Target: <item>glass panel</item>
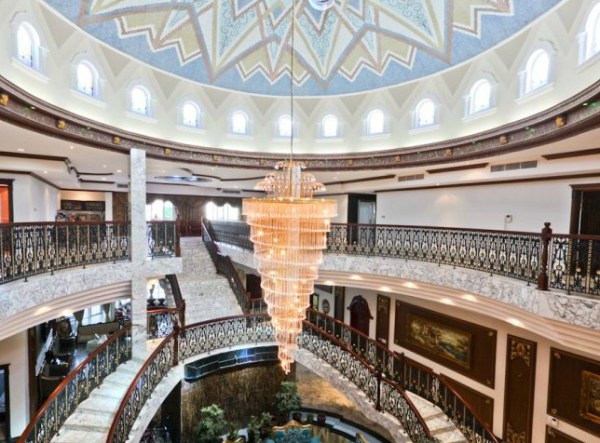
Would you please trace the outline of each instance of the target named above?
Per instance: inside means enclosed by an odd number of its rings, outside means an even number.
[[[279,117],[278,126],[278,135],[281,137],[290,137],[292,134],[292,124],[291,117],[287,115],[286,115]]]
[[[323,137],[336,137],[338,134],[338,118],[332,115],[327,115],[329,116],[324,117],[322,123],[322,131]]]
[[[8,415],[9,407],[7,400],[8,384],[8,373],[6,367],[0,367],[0,443],[5,443],[11,440],[8,434],[8,426],[9,424],[7,420]]]
[[[232,132],[238,134],[247,134],[247,118],[242,112],[237,112],[232,115]]]
[[[368,121],[368,134],[372,135],[375,134],[380,134],[384,132],[384,113],[380,110],[374,110],[369,114]]]
[[[33,66],[34,41],[30,32],[27,28],[26,24],[22,23],[19,27],[17,33],[17,55],[19,60],[29,66]]]
[[[148,113],[148,102],[149,98],[147,93],[140,87],[136,87],[131,90],[131,111],[145,115],[149,114]]]
[[[77,89],[81,92],[88,95],[94,95],[94,75],[91,67],[86,64],[82,62],[78,64],[77,69]]]
[[[426,99],[421,101],[417,107],[416,114],[417,112],[417,126],[421,127],[430,125],[434,123],[435,107],[434,102],[430,99]]]
[[[198,125],[198,116],[199,112],[197,107],[192,103],[189,102],[183,105],[182,112],[182,121],[184,125],[188,126],[197,127]]]

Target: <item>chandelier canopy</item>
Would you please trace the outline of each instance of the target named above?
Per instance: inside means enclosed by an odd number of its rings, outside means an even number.
[[[297,346],[297,341],[309,302],[309,297],[314,291],[314,282],[318,275],[318,268],[322,260],[322,251],[325,247],[331,219],[337,215],[337,206],[335,200],[313,199],[313,193],[325,190],[324,186],[316,180],[312,174],[302,172],[304,165],[300,162],[290,161],[276,163],[275,172],[269,173],[255,188],[267,192],[266,198],[256,198],[244,199],[242,212],[251,228],[250,238],[254,244],[254,254],[257,261],[265,301],[276,332],[276,340],[279,346],[279,357],[284,371],[288,374]]]

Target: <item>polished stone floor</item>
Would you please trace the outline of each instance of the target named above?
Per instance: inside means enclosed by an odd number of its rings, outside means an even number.
[[[391,434],[382,426],[366,418],[354,404],[351,400],[325,380],[303,366],[297,363],[296,366],[296,379],[298,386],[298,390],[302,400],[302,406],[305,408],[316,409],[342,416],[347,420],[351,421],[376,432],[389,441],[393,441]]]

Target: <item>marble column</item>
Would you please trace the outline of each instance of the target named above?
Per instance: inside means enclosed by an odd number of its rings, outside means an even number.
[[[147,246],[145,213],[146,203],[146,152],[141,149],[130,149],[130,185],[129,198],[131,229],[132,294],[132,327],[133,357],[143,357],[146,352],[147,317],[146,286],[146,279],[144,269],[147,258]]]

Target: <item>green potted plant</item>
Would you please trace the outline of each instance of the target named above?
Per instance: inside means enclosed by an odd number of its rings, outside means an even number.
[[[227,432],[230,426],[225,417],[224,411],[218,406],[212,403],[212,405],[205,407],[200,410],[200,420],[194,428],[194,443],[220,443],[221,439],[220,436]]]
[[[299,409],[301,406],[301,399],[298,393],[297,384],[294,382],[285,381],[281,382],[279,390],[275,397],[275,408],[279,414],[279,418],[280,424],[284,424],[288,421],[290,412]]]
[[[257,437],[263,440],[269,437],[271,432],[271,414],[267,412],[263,412],[259,417],[252,416],[248,424],[248,435],[249,443],[253,443],[257,441]]]

